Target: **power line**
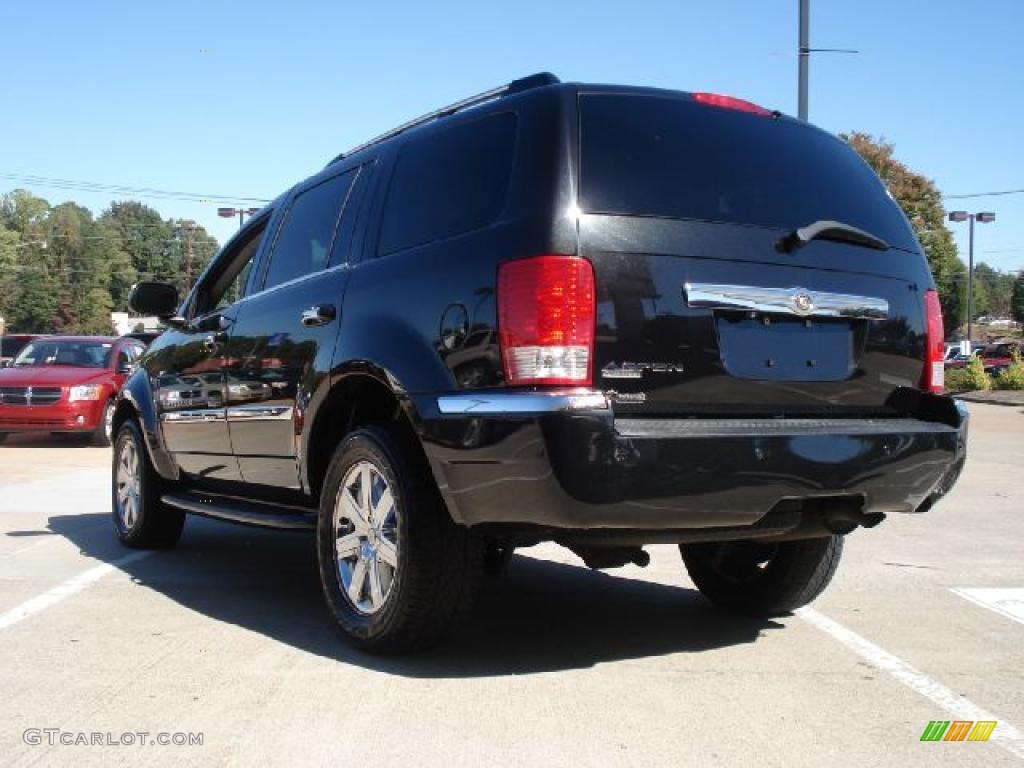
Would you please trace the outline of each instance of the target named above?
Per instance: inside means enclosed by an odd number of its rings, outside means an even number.
[[[1024,193],[1024,189],[1010,189],[1012,190],[1007,190],[984,192],[963,194],[945,195],[944,199],[964,199],[981,197],[1000,196],[1019,194]]]
[[[246,202],[267,203],[271,200],[261,198],[164,190],[155,188],[143,188],[117,184],[46,177],[40,176],[0,172],[0,178],[21,183],[68,190],[130,195],[159,199],[174,199],[193,202]]]

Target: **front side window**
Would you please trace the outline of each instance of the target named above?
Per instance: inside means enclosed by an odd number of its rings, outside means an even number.
[[[264,285],[266,289],[324,269],[328,261],[339,219],[358,169],[354,169],[333,177],[297,195],[289,208],[274,245]]]
[[[215,268],[205,275],[198,291],[193,316],[201,316],[228,307],[243,297],[251,268],[265,232],[269,217],[267,216],[245,233],[244,239],[230,244],[225,252],[217,258]]]
[[[516,116],[510,113],[502,113],[448,128],[429,136],[411,140],[401,148],[389,188],[379,243],[379,254],[384,255],[482,228],[496,220],[504,208],[511,175],[516,134]]]

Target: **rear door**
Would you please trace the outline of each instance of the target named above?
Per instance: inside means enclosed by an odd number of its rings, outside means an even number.
[[[300,488],[297,464],[297,439],[303,430],[308,404],[329,377],[331,357],[340,324],[344,291],[348,278],[348,255],[362,188],[371,167],[363,166],[319,176],[296,191],[288,202],[275,238],[261,267],[257,292],[243,303],[231,329],[230,348],[231,365],[226,369],[225,405],[232,442],[244,482],[287,488]]]
[[[616,392],[616,409],[644,413],[790,414],[882,411],[896,387],[916,387],[921,377],[924,351],[923,292],[933,284],[908,222],[872,171],[845,143],[809,125],[765,112],[742,111],[699,103],[686,94],[594,92],[580,94],[579,248],[595,267],[598,301],[595,385]],[[837,220],[871,233],[892,246],[885,250],[820,238],[788,251],[779,244],[787,234],[820,220]]]

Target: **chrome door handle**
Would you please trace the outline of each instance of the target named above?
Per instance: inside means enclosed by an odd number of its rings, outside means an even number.
[[[308,327],[322,326],[332,321],[336,315],[336,308],[332,305],[325,304],[321,305],[317,305],[302,311],[301,316],[301,321],[303,326]]]

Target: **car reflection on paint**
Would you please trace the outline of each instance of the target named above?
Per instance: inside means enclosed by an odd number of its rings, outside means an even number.
[[[234,376],[229,374],[226,388],[229,400],[233,403],[250,402],[258,402],[270,399],[274,391],[272,386],[266,382],[254,380],[240,380]]]

